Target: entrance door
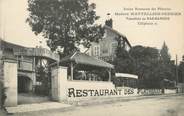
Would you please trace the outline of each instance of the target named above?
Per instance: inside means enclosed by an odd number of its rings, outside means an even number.
[[[18,93],[27,93],[31,92],[32,88],[32,81],[29,77],[23,76],[18,76]]]

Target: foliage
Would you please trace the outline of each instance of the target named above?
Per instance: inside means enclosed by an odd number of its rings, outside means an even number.
[[[168,48],[165,42],[164,41],[162,48],[160,52],[161,60],[165,62],[169,62],[171,58],[170,54],[168,52]]]
[[[139,79],[139,88],[159,88],[166,87],[166,85],[172,85],[172,87],[175,80],[175,66],[173,62],[171,62],[169,57],[167,57],[166,61],[162,61],[164,60],[161,58],[160,59],[161,54],[158,49],[151,47],[146,47],[138,45],[131,48],[129,52],[123,49],[125,48],[119,47],[117,48],[117,52],[116,57],[114,61],[115,68],[116,72],[126,73],[130,73],[138,75]],[[118,83],[119,80],[113,80],[117,83]],[[167,54],[169,54],[168,51],[168,47],[167,50]]]
[[[184,54],[183,57],[181,58],[183,58],[179,65],[178,70],[179,75],[177,76],[179,76],[179,80],[177,81],[181,82],[179,83],[184,82]]]
[[[115,66],[115,68],[116,72],[123,73],[134,73],[134,69],[135,65],[134,60],[124,48],[120,47],[118,47],[116,51],[116,56],[113,62],[113,63]]]
[[[170,57],[164,57],[170,55],[161,55],[161,53],[165,54],[165,53],[169,54],[168,51],[167,51],[168,49],[167,47],[163,47],[164,50],[160,50],[162,51],[166,50],[167,52],[162,52],[159,53],[158,49],[149,47],[137,46],[136,46],[131,49],[130,53],[133,58],[135,58],[136,64],[136,74],[139,76],[140,82],[143,87],[154,88],[159,88],[164,87],[163,83],[161,83],[162,81],[167,80],[168,80],[167,83],[174,83],[175,79],[175,67],[174,63],[170,61]],[[161,56],[162,58],[159,57]],[[166,46],[165,44],[164,46]]]
[[[96,6],[94,3],[90,4],[89,5],[88,0],[28,0],[28,6],[29,16],[27,19],[27,21],[32,28],[32,30],[36,35],[38,34],[42,34],[44,38],[47,38],[47,43],[53,52],[54,51],[59,49],[59,53],[65,56],[77,50],[79,50],[79,45],[83,45],[85,47],[89,48],[90,46],[90,42],[94,42],[92,41],[98,42],[98,39],[102,37],[103,33],[103,30],[100,25],[95,24],[95,21],[100,18],[96,14],[95,10]]]
[[[37,94],[44,95],[49,95],[50,90],[49,92],[50,88],[51,89],[50,85],[51,87],[50,82],[51,84],[50,76],[51,76],[49,72],[42,66],[38,67],[37,68],[37,78],[36,78],[39,83],[40,81],[41,85],[36,86],[35,91]]]
[[[155,69],[157,68],[154,68],[158,65],[159,55],[158,49],[150,47],[136,46],[135,46],[130,50],[130,54],[135,60],[135,74],[137,74],[139,78],[139,82],[140,88],[146,87],[147,88],[154,88],[159,87],[158,84],[157,82],[156,84],[157,79],[153,77],[155,73]]]

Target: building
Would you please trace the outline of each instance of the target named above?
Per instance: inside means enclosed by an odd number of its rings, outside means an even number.
[[[39,103],[40,95],[38,100],[37,98],[36,90],[44,88],[49,94],[45,95],[42,98],[41,102],[46,101],[52,100],[60,102],[64,100],[71,100],[76,96],[72,96],[75,88],[78,92],[78,88],[79,89],[89,89],[90,92],[95,86],[98,90],[107,88],[114,89],[114,85],[111,81],[111,70],[114,66],[101,60],[90,56],[83,53],[79,53],[77,52],[71,55],[67,56],[60,61],[59,55],[48,50],[40,47],[38,48],[34,48],[26,47],[7,42],[0,39],[0,93],[3,88],[6,88],[5,94],[8,95],[5,102],[5,106],[8,107],[16,106],[20,104],[33,103]],[[107,71],[108,74],[106,82],[104,81],[93,80],[93,82],[90,81],[94,78],[94,74],[92,74],[94,69],[99,69]],[[77,80],[77,82],[74,80],[81,75],[76,75],[76,70],[81,71],[89,71],[88,75],[86,76],[86,80]],[[50,73],[48,74],[48,78],[45,78],[45,75],[40,75],[42,74],[37,72],[40,65],[45,66],[44,69],[48,69]],[[39,78],[43,78],[46,82],[47,80],[49,88],[39,85],[43,85],[43,81],[39,81]],[[71,97],[68,97],[68,93],[71,93]],[[86,85],[92,85],[87,88]],[[82,97],[77,94],[76,98],[77,97]],[[70,64],[70,71],[69,68],[68,63]],[[71,75],[68,75],[69,70]],[[89,95],[85,97],[90,97],[90,93]],[[91,69],[91,73],[89,72]],[[44,65],[43,60],[45,63]],[[1,99],[0,103],[1,105]],[[0,97],[1,98],[1,93]]]
[[[59,61],[59,55],[52,52],[44,48],[34,48],[26,47],[7,42],[3,40],[0,39],[0,82],[3,82],[4,86],[4,87],[8,88],[7,91],[7,97],[8,95],[6,106],[13,106],[17,105],[18,94],[22,93],[26,94],[35,92],[35,87],[39,85],[40,85],[40,83],[38,79],[39,75],[37,75],[37,69],[41,64],[42,66],[43,61],[47,61],[46,65],[48,65],[54,62]]]
[[[105,31],[104,34],[103,38],[98,42],[100,43],[95,43],[93,42],[90,48],[87,53],[88,54],[91,56],[94,56],[98,58],[102,59],[106,61],[110,61],[111,59],[111,61],[115,58],[116,54],[116,49],[118,45],[118,44],[122,44],[121,45],[125,50],[129,51],[131,47],[131,45],[125,35],[122,34],[114,29],[113,30],[112,23],[112,19],[110,19],[105,22],[104,31]]]

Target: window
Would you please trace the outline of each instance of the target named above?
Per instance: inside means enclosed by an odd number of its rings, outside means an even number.
[[[94,46],[94,56],[100,56],[100,46],[98,45],[96,46]]]
[[[115,54],[116,53],[117,43],[118,42],[112,42],[111,46],[112,54]]]
[[[102,49],[102,53],[104,54],[108,54],[109,50],[108,52],[109,47],[108,44],[104,42],[101,49]]]

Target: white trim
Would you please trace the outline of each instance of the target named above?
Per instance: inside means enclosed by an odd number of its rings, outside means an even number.
[[[138,79],[138,76],[136,75],[125,73],[115,73],[115,76],[118,77],[127,78],[131,78]]]

